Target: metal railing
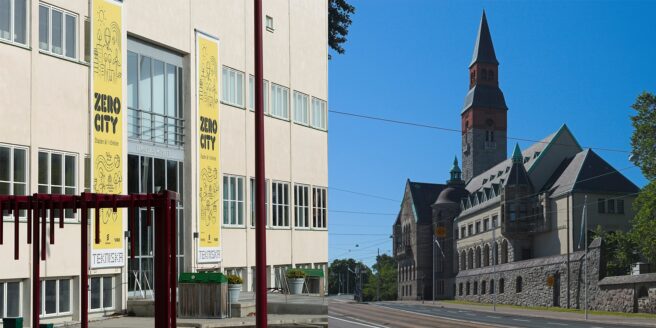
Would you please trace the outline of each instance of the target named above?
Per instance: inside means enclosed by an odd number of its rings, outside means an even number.
[[[128,134],[129,138],[147,141],[174,146],[182,146],[184,142],[184,119],[163,114],[133,108],[129,108],[128,117]]]

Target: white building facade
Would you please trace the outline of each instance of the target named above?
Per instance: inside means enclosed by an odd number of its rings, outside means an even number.
[[[181,271],[217,270],[242,276],[245,292],[253,289],[255,257],[254,201],[254,76],[253,1],[213,1],[135,0],[122,2],[126,49],[124,71],[125,151],[123,180],[128,193],[150,193],[165,189],[179,192],[178,217],[178,266]],[[77,194],[91,189],[89,73],[89,0],[1,0],[0,9],[0,194],[29,195],[34,193]],[[281,273],[289,267],[320,268],[327,277],[328,245],[327,191],[328,1],[273,0],[264,2],[264,83],[267,197],[267,270],[270,287],[281,287]],[[222,262],[200,264],[197,258],[198,214],[196,87],[196,30],[219,38],[220,77],[219,113]],[[42,323],[80,320],[80,225],[79,214],[66,213],[64,229],[57,228],[55,244],[47,244],[47,260],[41,263],[42,291]],[[129,238],[124,239],[126,261],[123,267],[90,270],[90,310],[92,317],[125,311],[129,297],[142,297],[153,285],[153,228],[146,225],[145,210],[139,216],[135,238],[137,249],[135,261],[128,258]],[[4,244],[0,246],[0,317],[31,317],[31,247],[26,242],[26,216],[20,216],[20,260],[13,260],[13,219],[4,211]]]

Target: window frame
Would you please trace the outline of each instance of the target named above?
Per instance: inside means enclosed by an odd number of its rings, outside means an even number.
[[[19,298],[17,316],[21,316],[23,309],[22,307],[23,303],[23,285],[21,280],[1,280],[0,285],[2,286],[2,290],[0,292],[0,298],[2,298],[2,303],[0,307],[0,318],[9,317],[7,314],[7,308],[9,303],[8,301],[8,290],[7,285],[11,283],[18,283],[18,294]]]
[[[327,195],[328,197],[327,187],[312,186],[312,206],[311,204],[312,212],[312,228],[318,230],[327,230],[328,226],[328,212],[327,210],[328,206]],[[314,218],[319,214],[319,220],[321,220],[322,225],[317,225],[317,219]],[[319,191],[319,197],[315,196],[317,191]]]
[[[249,74],[249,99],[248,108],[251,112],[255,112],[255,98],[254,79],[255,79],[254,75]],[[269,114],[269,81],[263,78],[263,96],[264,114],[267,115]]]
[[[39,28],[39,43],[38,48],[40,52],[55,56],[61,58],[74,61],[79,61],[79,15],[71,11],[40,1],[39,4],[39,13],[37,16]],[[62,38],[61,43],[62,53],[60,54],[53,51],[52,34],[52,22],[53,10],[62,13],[62,21],[61,26]],[[67,55],[66,50],[68,43],[68,38],[66,34],[67,20],[68,16],[75,18],[74,25],[74,38],[75,44],[73,48],[74,53],[72,57]],[[41,46],[41,42],[40,27],[41,23],[40,10],[42,6],[48,10],[47,33],[48,33],[47,40],[47,49],[43,49]]]
[[[327,131],[328,121],[328,109],[326,101],[316,97],[312,97],[310,105],[310,122],[309,126],[316,129],[323,131]],[[316,113],[315,108],[315,104],[320,104],[318,109],[320,116],[318,123],[318,125],[315,121],[315,117]]]
[[[299,184],[295,183],[293,188],[294,196],[294,227],[301,229],[309,229],[313,227],[310,221],[310,209],[312,208],[310,200],[311,194],[311,186],[306,184]],[[304,220],[305,224],[299,224],[301,218],[300,214],[304,211]],[[303,200],[303,197],[298,197],[304,192],[301,190],[305,190],[304,203],[299,203],[299,200]]]
[[[72,193],[68,195],[77,195],[79,187],[78,188],[79,180],[78,174],[79,172],[79,154],[46,149],[39,149],[37,153],[37,189],[41,194],[40,188],[43,187],[47,188],[46,194],[52,194],[52,187],[61,188],[61,195],[67,195],[66,190],[69,189],[73,189]],[[61,156],[61,185],[52,185],[52,156],[57,155]],[[47,164],[47,183],[41,183],[39,180],[39,172],[41,168],[39,166],[39,158],[42,153],[48,155]],[[66,161],[67,157],[72,157],[75,165],[73,174],[74,184],[72,187],[66,184]],[[77,220],[77,212],[70,210],[73,216],[71,217],[64,216],[65,221],[73,221]],[[58,212],[58,208],[54,210]]]
[[[9,0],[9,39],[6,39],[0,36],[0,43],[5,43],[28,49],[32,48],[30,45],[31,39],[30,25],[31,11],[31,2],[27,0]],[[25,43],[15,41],[16,19],[15,10],[16,6],[15,5],[16,1],[25,1],[25,15],[24,19],[25,27],[24,25],[25,33]]]
[[[245,177],[236,175],[224,174],[222,181],[223,190],[222,203],[223,208],[222,215],[222,226],[227,227],[244,227],[245,219],[245,184]],[[231,216],[231,211],[226,209],[226,206],[230,206],[233,202],[235,206],[236,219]],[[233,198],[232,192],[233,182],[237,195]],[[241,180],[241,194],[239,191],[239,183]],[[225,217],[227,213],[230,217]],[[228,182],[227,187],[226,186],[226,181]],[[233,219],[235,223],[232,223]],[[241,213],[241,216],[238,214]]]
[[[289,189],[290,183],[288,182],[273,180],[271,187],[271,193],[272,197],[271,200],[272,214],[271,227],[281,229],[290,229],[290,187]],[[278,185],[284,193],[282,196],[282,202],[278,193]],[[279,215],[282,215],[282,218],[278,218]],[[286,199],[286,203],[284,202]]]
[[[223,64],[221,74],[221,103],[234,107],[245,109],[247,104],[245,102],[245,87],[246,81],[244,72],[228,66],[224,65]],[[238,90],[236,87],[239,85],[237,76],[241,76],[241,99],[238,99]],[[232,72],[234,75],[234,82],[231,76]],[[233,102],[232,96],[234,100],[238,102]],[[227,79],[224,78],[227,76]],[[231,93],[234,91],[234,94]]]
[[[251,228],[255,228],[255,177],[250,177],[249,181],[250,207],[250,216],[249,225]],[[270,221],[271,212],[269,208],[270,204],[270,184],[269,186],[270,180],[265,178],[265,219],[266,227],[269,227]]]
[[[9,180],[4,180],[0,181],[0,182],[9,184],[9,195],[15,195],[15,184],[25,184],[25,195],[30,195],[30,152],[28,147],[20,146],[13,145],[0,143],[0,148],[8,149],[10,154],[8,166],[9,166]],[[25,173],[25,182],[16,182],[15,171],[16,171],[15,164],[15,154],[16,150],[20,150],[24,151],[25,155],[25,167],[23,168]],[[5,219],[4,215],[0,212],[0,219],[4,220]],[[25,215],[21,214],[20,217],[25,219],[26,215]]]
[[[300,125],[305,126],[310,126],[310,108],[311,104],[309,95],[294,89],[293,94],[293,122]],[[304,108],[300,108],[298,107],[304,103]],[[305,119],[303,122],[303,118]]]
[[[40,311],[39,318],[48,318],[65,316],[73,314],[73,282],[72,284],[73,279],[69,278],[52,278],[48,277],[40,280],[41,286],[40,285],[41,299]],[[55,305],[56,311],[53,313],[46,313],[46,281],[55,281]],[[69,290],[68,299],[69,307],[68,311],[62,312],[60,310],[60,281],[67,280],[69,283]]]
[[[114,290],[116,285],[115,282],[115,276],[111,275],[97,275],[93,276],[89,276],[88,281],[88,308],[88,312],[91,313],[104,312],[116,309],[116,299]],[[100,308],[92,308],[92,301],[91,303],[92,296],[92,292],[91,283],[92,279],[100,279],[99,295],[100,303]],[[105,307],[104,305],[105,278],[109,278],[111,282],[111,295],[112,305],[109,307]]]
[[[291,120],[290,119],[290,88],[274,83],[270,83],[271,90],[270,97],[271,106],[269,114],[273,117],[287,121]],[[282,106],[279,110],[278,105]],[[281,113],[278,113],[278,110],[282,111]],[[280,98],[280,103],[277,102]]]

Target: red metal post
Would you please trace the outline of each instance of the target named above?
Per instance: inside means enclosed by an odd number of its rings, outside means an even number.
[[[170,230],[168,225],[170,217],[167,209],[168,203],[165,199],[161,199],[155,203],[155,214],[157,218],[163,218],[162,222],[156,223],[155,240],[155,252],[154,256],[155,278],[154,284],[155,296],[155,327],[170,327],[171,322],[170,305],[170,279],[169,275],[170,263],[170,247],[168,247]]]
[[[15,260],[19,260],[19,216],[18,203],[15,199],[14,202],[14,215],[15,235],[15,250],[14,254]]]
[[[82,200],[80,205],[81,209],[81,224],[80,228],[81,232],[81,241],[80,254],[81,260],[80,271],[81,269],[80,278],[81,314],[80,318],[81,324],[81,328],[88,328],[88,241],[89,243],[88,234],[88,218],[89,218],[86,200],[87,200],[87,194],[83,193],[81,198]]]
[[[27,232],[27,243],[31,245],[32,239],[32,208],[33,204],[32,201],[32,197],[29,197],[28,201],[27,222],[26,230]]]
[[[42,231],[38,232],[37,236],[40,235],[41,239],[41,255],[41,260],[45,261],[46,260],[45,255],[46,257],[46,237],[47,225],[46,227],[47,221],[47,208],[46,203],[45,201],[40,204],[42,208],[41,221],[41,230]]]
[[[50,207],[50,233],[49,242],[50,244],[54,244],[55,238],[55,228],[54,230],[55,224],[55,213],[54,202],[51,194],[49,203]]]
[[[256,230],[255,234],[256,272],[256,327],[261,328],[266,327],[268,321],[267,317],[266,254],[266,229],[265,206],[265,162],[264,139],[263,84],[263,52],[262,29],[262,0],[254,0],[254,42],[255,56],[254,60],[255,64],[255,170],[256,198],[255,208],[256,218],[255,226]]]
[[[35,214],[33,218],[33,226],[32,230],[33,234],[32,257],[33,264],[32,285],[32,327],[39,327],[40,320],[39,316],[40,312],[40,250],[39,242],[40,244],[39,227],[40,207],[41,203],[37,201],[35,208]],[[45,222],[45,214],[43,219]]]
[[[3,210],[2,201],[0,201],[0,245],[4,244],[3,243],[3,236],[4,232],[3,228],[4,218]],[[28,223],[29,225],[29,220]],[[29,236],[28,239],[29,241]]]
[[[176,290],[177,280],[177,214],[177,201],[175,198],[171,199],[170,195],[174,195],[174,193],[167,192],[167,197],[166,202],[169,204],[168,209],[169,214],[170,238],[170,286],[171,298],[170,305],[171,327],[177,327],[177,294]]]

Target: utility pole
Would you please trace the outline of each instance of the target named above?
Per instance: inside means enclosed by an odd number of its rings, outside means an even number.
[[[495,235],[496,227],[496,223],[493,222],[492,235],[493,258],[493,276],[497,280],[497,285],[499,280],[496,276],[496,268],[497,256],[498,248],[496,245],[496,233]],[[493,291],[493,309],[496,313],[497,293],[497,286],[494,286]]]
[[[583,215],[585,226],[585,235],[584,239],[585,245],[584,261],[585,269],[585,285],[584,289],[585,293],[584,292],[585,298],[585,320],[588,320],[588,300],[587,296],[588,292],[588,228],[587,205],[587,196],[586,194],[584,200]]]
[[[379,260],[380,256],[380,250],[378,247],[377,252],[378,253],[377,260],[377,266],[378,264],[377,273],[378,277],[377,284],[377,301],[380,301],[380,292],[381,276],[380,269],[381,269]]]
[[[434,305],[435,299],[435,265],[436,253],[435,249],[436,243],[436,237],[437,236],[433,235],[432,250],[432,298],[432,302]]]
[[[262,0],[254,0],[254,35],[255,91],[255,159],[256,209],[255,235],[256,243],[255,247],[256,263],[256,326],[259,328],[264,328],[268,326],[267,310],[266,262],[266,228],[265,205],[265,166],[264,121],[263,82],[263,73]]]
[[[349,282],[350,276],[349,271],[347,266],[346,278],[347,276],[346,283],[346,294],[350,293],[349,292]]]

